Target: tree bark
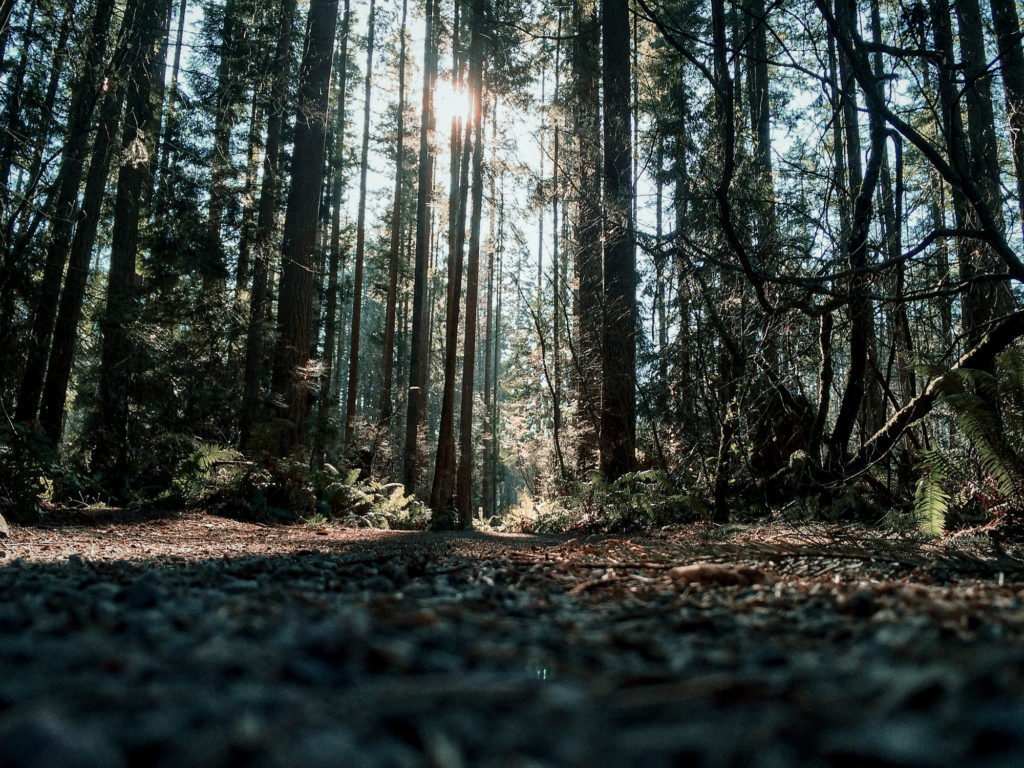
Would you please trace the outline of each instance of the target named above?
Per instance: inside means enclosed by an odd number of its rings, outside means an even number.
[[[69,106],[67,135],[56,182],[58,192],[54,208],[42,278],[33,314],[32,333],[25,370],[20,386],[15,417],[18,422],[35,419],[44,382],[45,369],[54,322],[57,315],[61,284],[73,230],[78,213],[78,195],[89,142],[90,126],[95,105],[99,95],[106,54],[113,0],[100,0],[96,7],[88,40],[83,70],[73,86],[71,102]]]
[[[243,202],[234,288],[236,313],[239,317],[243,316],[244,308],[242,303],[251,277],[251,250],[254,237],[258,204],[254,203],[258,180],[264,114],[260,94],[254,90],[250,106],[249,126],[247,141],[245,181],[242,192]]]
[[[496,340],[493,333],[494,325],[494,298],[496,258],[496,233],[495,228],[497,201],[495,186],[495,175],[491,173],[489,185],[489,230],[488,245],[489,249],[487,275],[484,344],[483,352],[484,358],[483,390],[484,402],[483,447],[481,481],[481,503],[484,519],[490,519],[493,514],[492,497],[491,457],[494,443],[492,416],[492,374],[493,350]],[[497,125],[496,107],[492,107],[492,138]]]
[[[341,260],[342,197],[344,188],[343,163],[346,124],[348,47],[351,16],[349,0],[344,0],[341,47],[337,59],[339,70],[339,80],[332,160],[330,168],[330,235],[327,295],[320,397],[318,405],[316,434],[312,456],[313,461],[322,461],[327,451],[330,417],[337,401],[339,388],[334,383],[339,379],[334,370],[342,363],[336,350],[341,338],[337,314],[340,294],[339,275]]]
[[[233,169],[231,159],[231,135],[237,119],[238,89],[237,85],[238,75],[236,68],[236,0],[226,0],[223,11],[216,80],[210,190],[207,223],[211,244],[219,249],[221,244],[221,227],[228,194],[227,183]]]
[[[560,256],[559,241],[559,181],[560,125],[556,116],[553,127],[553,156],[551,184],[552,188],[552,229],[553,245],[551,261],[552,265],[552,362],[553,380],[551,384],[552,394],[552,436],[559,476],[565,478],[566,472],[561,440],[562,415],[561,410],[562,387],[561,382],[561,352],[560,325],[561,301],[559,260]],[[559,8],[557,21],[553,103],[558,99],[561,74],[561,52],[562,12]]]
[[[76,16],[77,4],[76,0],[72,0],[63,15],[57,41],[54,46],[47,89],[40,110],[40,119],[33,136],[34,146],[26,175],[27,181],[20,193],[22,201],[18,208],[17,218],[21,220],[19,226],[24,226],[43,173],[43,156],[52,138],[51,130],[54,120],[57,95],[64,73],[64,68],[69,50],[68,42],[71,30],[77,20]],[[12,224],[16,217],[11,217]]]
[[[483,131],[482,28],[484,13],[484,0],[473,0],[473,12],[469,78],[469,87],[472,97],[473,154],[472,159],[472,201],[471,228],[467,268],[466,305],[461,401],[460,406],[459,461],[455,490],[455,506],[458,513],[458,526],[463,529],[472,529],[473,509],[473,469],[474,465],[473,428],[474,381],[476,361],[480,243],[483,199]]]
[[[240,416],[240,449],[248,450],[253,427],[262,416],[263,406],[261,387],[265,369],[264,335],[270,286],[270,259],[276,225],[282,154],[282,130],[286,111],[289,68],[296,7],[296,0],[281,0],[279,23],[280,30],[273,58],[269,96],[267,133],[264,152],[263,175],[256,229],[253,245],[254,259],[243,380],[244,391]]]
[[[160,222],[162,215],[162,207],[169,193],[169,171],[171,167],[171,157],[175,154],[172,142],[178,127],[176,122],[177,116],[177,106],[180,95],[179,78],[188,0],[180,0],[177,19],[178,23],[165,117],[162,138],[160,143],[161,149],[158,165],[156,192],[158,202],[155,219]]]
[[[349,367],[344,440],[346,448],[351,448],[354,440],[354,426],[358,392],[359,351],[361,323],[365,242],[366,194],[371,106],[373,52],[374,40],[375,0],[370,0],[368,27],[367,56],[367,67],[365,77],[365,93],[363,131],[361,151],[359,196],[357,218],[357,230],[356,251],[353,281],[353,299]]]
[[[449,231],[450,242],[448,263],[442,393],[442,398],[434,476],[429,505],[433,511],[432,526],[446,528],[453,522],[446,517],[453,504],[456,469],[455,412],[458,340],[465,243],[465,228],[469,182],[470,152],[472,145],[470,126],[465,124],[461,156],[456,162],[459,169],[458,184],[452,191],[452,198],[449,210],[454,219]]]
[[[129,409],[135,365],[134,344],[131,334],[137,315],[136,267],[144,185],[152,183],[152,169],[144,148],[147,133],[155,122],[151,99],[156,77],[164,70],[156,55],[161,48],[158,37],[164,30],[164,14],[168,8],[164,0],[141,0],[128,16],[133,20],[129,43],[129,69],[121,148],[123,160],[118,176],[104,317],[101,322],[102,345],[97,424],[97,444],[93,456],[94,467],[102,477],[106,488],[117,498],[126,490],[129,451],[128,432]]]
[[[500,398],[502,313],[503,297],[504,233],[504,175],[502,173],[498,201],[498,220],[496,254],[497,266],[497,275],[495,284],[497,295],[494,317],[494,335],[492,373],[492,386],[490,424],[491,432],[490,463],[486,470],[490,475],[491,498],[488,502],[493,513],[498,514],[498,470],[501,449],[500,430]]]
[[[0,0],[0,64],[6,59],[6,48],[9,37],[10,21],[15,4],[15,0]]]
[[[991,90],[992,75],[986,53],[981,14],[978,0],[955,0],[961,53],[966,84],[963,93],[967,111],[968,156],[971,173],[1000,237],[1005,233],[997,140]],[[972,281],[963,300],[963,306],[970,343],[976,342],[992,320],[1012,310],[1014,303],[1007,281]],[[989,274],[1000,270],[999,258],[987,243],[977,243],[970,255],[971,271],[977,274]],[[969,218],[974,225],[976,216]]]
[[[575,356],[574,375],[577,404],[576,426],[580,433],[577,449],[577,471],[583,473],[594,468],[597,462],[600,425],[602,339],[603,271],[601,246],[602,219],[600,183],[601,163],[601,138],[599,77],[600,67],[600,29],[593,7],[583,10],[581,0],[574,5],[576,33],[572,62],[575,92],[577,175],[578,195],[574,212],[573,232],[575,244],[576,299],[574,309],[578,351]]]
[[[31,44],[34,32],[37,9],[37,0],[31,0],[24,31],[22,37],[21,49],[17,66],[8,79],[8,96],[4,114],[6,125],[0,136],[0,211],[9,219],[13,211],[10,189],[9,179],[17,149],[26,139],[22,122],[22,101],[24,96],[25,82],[31,57]]]
[[[66,275],[54,328],[40,405],[40,423],[45,435],[56,445],[60,444],[63,428],[63,419],[89,270],[90,261],[102,212],[103,199],[117,137],[117,126],[124,100],[125,88],[123,83],[115,81],[103,97],[84,190],[78,224],[71,243]]]
[[[386,299],[381,400],[381,422],[386,425],[393,416],[392,392],[393,382],[396,313],[403,210],[404,152],[405,124],[404,120],[405,98],[406,36],[407,0],[403,0],[400,33],[398,68],[398,102],[395,183],[393,199],[389,254],[388,287]]]
[[[428,276],[430,217],[429,205],[432,181],[432,162],[430,144],[433,126],[433,108],[432,95],[436,73],[436,46],[433,35],[435,9],[433,0],[426,0],[422,99],[418,175],[416,230],[410,351],[409,388],[403,457],[402,480],[408,493],[415,489],[418,466],[418,444],[427,367],[429,363],[424,354],[429,330],[426,301]]]
[[[865,402],[865,392],[870,393],[867,401],[868,417],[864,421],[870,433],[880,424],[880,414],[875,395],[878,389],[877,377],[868,375],[868,363],[872,355],[869,345],[874,345],[874,321],[866,277],[856,272],[867,265],[868,238],[871,224],[873,199],[878,183],[885,147],[885,126],[883,117],[869,107],[871,145],[867,171],[859,179],[853,171],[850,176],[851,206],[850,229],[845,246],[848,267],[855,273],[850,279],[849,294],[850,339],[849,352],[850,361],[838,415],[830,437],[829,458],[834,466],[842,466],[858,413]],[[838,0],[836,19],[841,29],[852,30],[855,23],[851,7],[843,0]],[[852,169],[853,152],[848,146],[847,157]],[[846,62],[845,53],[840,53],[840,65]],[[853,89],[853,75],[851,71],[849,83]],[[846,75],[848,63],[840,69]],[[856,153],[859,160],[859,148]]]
[[[1013,0],[990,0],[996,41],[1003,82],[1007,119],[1009,124],[1009,139],[1015,174],[1019,208],[1022,214],[1022,225],[1024,225],[1024,51],[1021,44],[1021,31],[1016,6]]]
[[[631,160],[629,7],[626,0],[604,0],[602,27],[603,31],[604,149],[605,207],[604,296],[605,301],[600,449],[601,471],[611,481],[634,469],[635,464],[636,416],[635,400],[636,312],[636,273],[633,224],[631,212],[632,200]]]
[[[757,243],[758,261],[762,264],[769,264],[774,259],[778,236],[776,223],[775,198],[771,141],[771,109],[767,35],[767,13],[764,0],[750,0],[748,11],[750,15],[752,48],[750,73],[748,80],[751,125],[754,135],[753,158],[756,189]]]
[[[312,0],[300,74],[292,165],[292,182],[289,193],[284,227],[282,253],[283,266],[279,289],[277,335],[272,374],[272,388],[277,402],[278,414],[283,420],[277,447],[278,456],[287,456],[303,439],[303,431],[307,412],[311,373],[308,358],[311,336],[313,293],[313,257],[324,172],[326,130],[329,90],[338,7],[337,0]]]

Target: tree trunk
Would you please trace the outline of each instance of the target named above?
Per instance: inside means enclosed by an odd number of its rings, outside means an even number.
[[[981,13],[978,0],[955,0],[961,52],[966,83],[964,94],[967,109],[968,149],[971,174],[981,193],[983,203],[987,208],[1000,236],[1005,233],[997,140],[991,90],[992,75],[985,48]],[[964,302],[964,314],[968,321],[969,344],[976,343],[992,320],[1013,310],[1014,301],[1007,282],[973,281],[968,287]],[[972,270],[978,275],[1002,271],[1001,261],[991,247],[984,243],[978,243],[971,254]]]
[[[322,461],[326,455],[330,416],[337,401],[338,388],[334,384],[338,378],[334,372],[342,363],[336,349],[341,340],[338,330],[339,274],[341,259],[341,211],[344,186],[343,159],[346,120],[348,47],[351,16],[349,0],[344,0],[341,47],[337,60],[339,82],[331,168],[330,208],[331,212],[326,317],[324,333],[323,371],[320,384],[321,392],[318,406],[316,435],[312,455],[313,461]]]
[[[164,30],[164,15],[167,7],[164,0],[140,0],[132,20],[129,44],[129,70],[126,95],[126,107],[121,147],[124,160],[119,170],[111,242],[105,314],[101,322],[102,345],[97,424],[97,444],[93,456],[94,467],[103,478],[105,487],[118,498],[125,491],[129,449],[128,432],[129,404],[135,371],[134,344],[131,335],[137,314],[136,267],[144,185],[152,183],[152,169],[143,148],[147,135],[155,121],[151,99],[156,77],[164,71],[156,55],[162,46],[157,38]]]
[[[592,6],[584,12],[579,0],[575,7],[577,31],[574,52],[573,68],[577,121],[575,129],[576,138],[578,198],[574,213],[575,266],[577,287],[574,309],[578,350],[575,356],[575,384],[577,400],[577,427],[580,433],[577,451],[577,469],[581,474],[594,467],[597,459],[601,404],[602,316],[602,219],[600,181],[601,166],[600,77],[600,28]]]
[[[207,224],[212,244],[220,246],[222,218],[227,201],[227,183],[232,171],[230,138],[237,118],[237,75],[235,67],[236,0],[226,0],[223,11],[216,81],[210,191]]]
[[[22,119],[22,103],[29,62],[32,57],[31,48],[37,12],[37,0],[32,0],[30,5],[23,35],[21,49],[17,66],[6,82],[9,84],[5,115],[6,125],[0,136],[0,212],[9,218],[13,212],[11,200],[9,179],[17,150],[25,141]]]
[[[657,343],[659,381],[664,385],[668,380],[668,313],[667,308],[669,288],[668,284],[671,279],[670,268],[664,246],[664,188],[665,154],[665,137],[661,136],[658,140],[655,158],[655,254],[654,258],[655,276],[654,315],[652,319],[652,337]]]
[[[6,48],[9,37],[10,21],[15,4],[15,0],[0,0],[0,64],[6,59]]]
[[[347,399],[346,408],[344,441],[347,449],[352,447],[354,439],[354,426],[358,393],[359,350],[361,323],[365,242],[366,194],[371,106],[373,52],[374,44],[374,32],[375,0],[370,0],[368,27],[367,56],[367,68],[365,78],[364,116],[360,168],[360,182],[357,221],[357,234],[353,284],[353,299]]]
[[[421,390],[429,362],[423,354],[426,345],[428,330],[426,299],[427,292],[430,224],[429,205],[432,181],[432,162],[430,144],[433,125],[433,109],[432,96],[436,71],[436,47],[433,35],[434,0],[426,0],[423,78],[418,177],[416,232],[410,352],[409,389],[403,459],[402,479],[407,492],[414,491],[418,467],[418,441],[424,395]]]
[[[492,489],[491,466],[491,453],[493,449],[492,396],[492,374],[493,348],[496,343],[493,332],[494,324],[493,310],[496,245],[495,225],[497,201],[494,176],[492,172],[489,184],[490,199],[489,214],[489,256],[487,272],[487,279],[484,342],[484,368],[483,383],[484,409],[481,503],[485,519],[490,519],[493,514],[493,508],[491,502]],[[492,131],[496,133],[497,115],[492,113]],[[492,109],[496,113],[496,105]]]
[[[240,419],[240,449],[248,450],[253,427],[262,416],[261,385],[265,368],[264,339],[270,281],[270,255],[273,244],[278,205],[282,148],[282,131],[287,102],[287,93],[296,0],[282,0],[279,21],[280,31],[274,53],[269,94],[267,133],[264,152],[263,181],[261,189],[256,229],[253,245],[254,258],[252,288],[246,343],[246,355],[243,380],[244,391]]]
[[[169,171],[174,148],[172,142],[177,130],[177,106],[180,95],[179,81],[184,32],[188,0],[180,0],[177,19],[178,23],[165,117],[163,128],[163,135],[160,143],[161,149],[158,165],[156,192],[158,202],[155,219],[160,223],[163,213],[162,208],[169,194]]]
[[[1009,124],[1009,138],[1015,173],[1019,208],[1022,214],[1022,225],[1024,225],[1024,51],[1021,44],[1021,31],[1016,6],[1013,0],[990,0],[993,22],[1003,81],[1007,120]]]
[[[948,3],[941,0],[929,0],[935,51],[939,54],[937,84],[942,121],[941,132],[945,138],[950,166],[963,178],[969,177],[971,168],[964,142],[965,135],[958,88],[955,79],[955,64],[952,27]],[[976,250],[973,244],[965,238],[958,238],[957,243],[957,258],[961,281],[973,283],[977,271],[974,265]],[[985,330],[979,326],[979,315],[984,316],[984,309],[974,306],[969,295],[962,298],[962,320],[969,344]],[[954,216],[954,225],[957,229],[972,227],[973,219],[967,199],[960,188],[953,186],[951,190]]]
[[[893,285],[894,300],[890,320],[892,351],[888,369],[896,368],[899,392],[905,400],[916,396],[916,383],[912,365],[913,343],[905,295],[906,281],[905,263],[900,258],[902,253],[903,193],[903,178],[902,145],[897,136],[895,143],[896,153],[896,175],[895,186],[887,149],[882,158],[880,182],[881,188],[880,202],[885,258],[897,264]],[[871,0],[871,17],[872,39],[877,45],[882,42],[881,16],[878,0]],[[875,77],[882,78],[885,74],[881,51],[875,54],[874,61]],[[891,376],[886,376],[888,387]]]
[[[249,127],[247,141],[245,183],[242,191],[243,207],[239,238],[234,291],[235,295],[236,313],[240,318],[243,314],[243,302],[251,276],[251,251],[258,211],[254,201],[258,177],[264,114],[260,94],[254,90],[250,107]]]
[[[871,143],[867,172],[859,175],[859,148],[857,152],[857,173],[854,172],[853,153],[848,144],[847,158],[851,168],[850,191],[853,196],[850,229],[845,246],[848,267],[855,274],[850,280],[849,297],[850,337],[849,354],[850,360],[839,410],[830,440],[829,456],[833,466],[842,467],[857,415],[863,404],[868,409],[867,417],[864,421],[868,434],[873,434],[884,419],[884,412],[880,413],[877,377],[869,373],[868,363],[872,360],[874,340],[874,318],[866,276],[856,273],[867,265],[868,238],[871,225],[873,200],[885,151],[885,125],[880,115],[869,109]],[[838,0],[836,18],[840,29],[852,30],[855,23],[852,4],[846,5],[847,0]],[[840,55],[840,71],[845,74],[844,57]],[[848,87],[853,88],[852,74]],[[852,132],[847,128],[848,141]]]
[[[566,472],[561,442],[561,370],[560,323],[561,301],[559,261],[559,176],[560,126],[556,115],[553,127],[553,158],[551,183],[552,187],[552,233],[553,237],[552,264],[552,334],[552,368],[553,372],[552,393],[552,436],[559,476],[565,478]],[[562,12],[559,8],[556,37],[556,48],[553,103],[559,98],[559,91],[561,71],[561,52]]]
[[[287,456],[302,439],[308,404],[310,371],[308,355],[310,345],[314,294],[313,287],[313,257],[323,182],[329,91],[338,8],[337,0],[311,0],[306,38],[300,73],[292,163],[292,182],[289,193],[284,227],[282,251],[283,267],[279,286],[277,336],[272,373],[272,387],[284,425],[277,444],[278,455]]]
[[[636,270],[633,240],[630,122],[630,73],[629,8],[626,0],[604,0],[602,27],[603,31],[604,150],[605,208],[604,241],[604,269],[605,329],[602,350],[603,363],[600,450],[601,471],[609,480],[614,480],[635,467],[636,412],[635,408],[636,302]]]
[[[450,143],[450,165],[448,251],[442,394],[433,482],[430,497],[430,506],[433,513],[431,525],[436,528],[449,528],[453,522],[448,513],[452,505],[456,470],[455,402],[456,396],[455,387],[458,347],[458,331],[461,302],[462,273],[464,264],[466,205],[468,195],[471,140],[470,126],[459,116],[453,116]],[[458,15],[460,4],[456,3],[456,13],[453,28],[453,69],[454,87],[462,88],[464,62],[460,58],[459,43],[460,25]]]
[[[406,66],[406,32],[407,0],[403,0],[400,33],[400,45],[398,65],[398,112],[397,123],[395,185],[393,199],[391,235],[383,349],[383,366],[381,400],[381,423],[386,424],[391,420],[393,413],[392,393],[393,381],[396,313],[403,209],[404,149],[405,70]]]
[[[460,411],[459,460],[456,480],[455,499],[459,527],[466,529],[472,528],[473,508],[473,469],[475,452],[473,446],[473,411],[474,379],[476,364],[479,268],[483,191],[482,28],[484,12],[484,0],[474,0],[470,57],[469,86],[472,97],[474,144],[472,160],[472,201],[471,229],[467,268],[466,304],[463,369]]]
[[[114,0],[101,0],[97,5],[86,49],[86,60],[81,74],[75,82],[69,107],[67,135],[56,182],[58,192],[46,252],[45,264],[33,315],[32,334],[24,376],[20,385],[15,418],[18,422],[35,419],[44,382],[45,368],[53,326],[57,314],[61,283],[78,210],[78,196],[89,140],[89,130],[95,104],[98,98],[105,61],[110,19]]]
[[[43,431],[53,444],[58,445],[62,436],[64,410],[77,341],[77,335],[88,277],[90,261],[102,212],[102,205],[111,162],[116,145],[117,127],[125,95],[125,86],[117,81],[105,94],[100,108],[98,124],[84,190],[78,224],[71,243],[66,276],[55,323],[40,408],[40,421]]]
[[[457,187],[453,189],[449,214],[455,218],[449,229],[449,237],[455,240],[450,242],[447,281],[442,397],[434,478],[430,499],[430,506],[433,512],[432,527],[448,528],[452,521],[446,517],[453,503],[456,468],[455,412],[458,341],[465,241],[465,228],[469,182],[470,151],[472,147],[471,127],[465,124],[461,156],[457,162],[459,170]]]
[[[153,201],[156,188],[156,175],[162,150],[161,141],[164,112],[164,97],[166,88],[169,41],[173,0],[165,0],[165,6],[160,14],[164,28],[160,37],[160,47],[155,53],[155,68],[152,91],[150,100],[154,107],[154,123],[146,135],[144,145],[148,159],[150,180],[143,188],[140,206],[141,221],[146,222],[150,220],[153,210]]]
[[[494,318],[494,340],[493,349],[491,410],[490,421],[492,439],[490,453],[490,464],[487,469],[490,475],[491,498],[488,502],[493,513],[498,514],[498,484],[497,480],[501,446],[500,433],[500,398],[502,311],[503,295],[504,227],[504,172],[501,177],[498,205],[498,223],[496,252],[497,266],[496,290],[497,296]]]
[[[778,237],[774,199],[773,165],[771,151],[771,123],[770,86],[767,41],[767,15],[764,0],[750,0],[749,11],[752,28],[751,72],[748,81],[748,91],[750,95],[751,125],[754,135],[753,159],[757,194],[756,201],[758,242],[757,248],[759,264],[770,264],[776,257],[775,251]]]
[[[64,66],[69,52],[68,43],[70,33],[76,21],[77,2],[72,0],[62,18],[60,31],[55,45],[46,92],[40,111],[40,119],[34,135],[34,146],[26,177],[28,181],[20,193],[22,201],[18,208],[17,218],[21,220],[19,226],[23,226],[42,176],[44,155],[52,137],[51,130],[54,120],[57,95],[64,73]],[[14,223],[16,217],[12,216],[10,222]]]

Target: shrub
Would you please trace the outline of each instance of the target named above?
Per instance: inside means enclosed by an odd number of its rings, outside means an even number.
[[[526,497],[520,498],[520,503],[511,509],[502,524],[502,528],[523,532],[560,532],[607,533],[647,531],[663,526],[705,519],[708,515],[706,506],[699,496],[681,492],[664,473],[655,470],[627,473],[610,484],[595,472],[587,481],[574,484],[566,495],[547,501],[536,502]]]
[[[359,469],[342,471],[328,463],[314,470],[303,455],[297,454],[285,459],[266,458],[258,462],[238,462],[235,469],[222,475],[212,499],[213,504],[228,514],[240,512],[245,516],[286,521],[301,521],[314,525],[334,524],[343,526],[409,530],[426,528],[429,521],[429,510],[411,495],[406,495],[401,484],[384,484],[373,479],[359,480]]]
[[[11,520],[25,520],[39,514],[41,497],[46,488],[46,478],[52,475],[56,463],[56,456],[42,433],[28,425],[14,424],[8,421],[0,436],[0,512]]]

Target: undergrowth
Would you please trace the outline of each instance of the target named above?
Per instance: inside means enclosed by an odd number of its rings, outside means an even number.
[[[503,517],[500,527],[506,531],[536,533],[557,532],[612,533],[648,531],[668,525],[697,521],[708,517],[708,511],[700,496],[681,492],[665,474],[655,469],[625,474],[614,482],[608,482],[597,473],[592,473],[586,481],[572,483],[564,494],[550,500],[536,501],[524,495]]]
[[[226,514],[285,522],[304,522],[311,525],[332,525],[410,530],[425,529],[429,522],[429,512],[423,504],[405,492],[402,485],[361,478],[359,469],[341,470],[326,462],[314,470],[305,456],[295,455],[285,459],[271,459],[260,462],[232,462],[217,480],[209,498],[208,506]]]
[[[56,457],[41,434],[26,425],[15,424],[7,420],[0,435],[0,513],[11,520],[26,520],[39,514],[41,498],[47,489],[46,477],[52,476],[57,465]]]
[[[960,431],[967,439],[968,445],[957,449],[944,448],[934,444],[918,452],[919,479],[916,487],[914,503],[915,515],[922,530],[935,537],[946,531],[977,526],[990,521],[1009,521],[1024,515],[1024,464],[1017,449],[1024,432],[1024,351],[1013,349],[998,358],[995,372],[963,369],[945,376],[942,381],[940,402],[955,418]]]

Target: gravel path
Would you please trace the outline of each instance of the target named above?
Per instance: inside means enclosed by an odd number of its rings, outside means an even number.
[[[302,766],[501,766],[1021,766],[1024,741],[1024,587],[1011,578],[961,579],[941,568],[798,550],[769,557],[737,548],[734,556],[677,541],[411,535],[263,527],[195,515],[168,521],[83,521],[60,528],[12,528],[0,552],[0,767],[119,768],[125,766]],[[247,544],[248,552],[224,548],[231,542]]]

